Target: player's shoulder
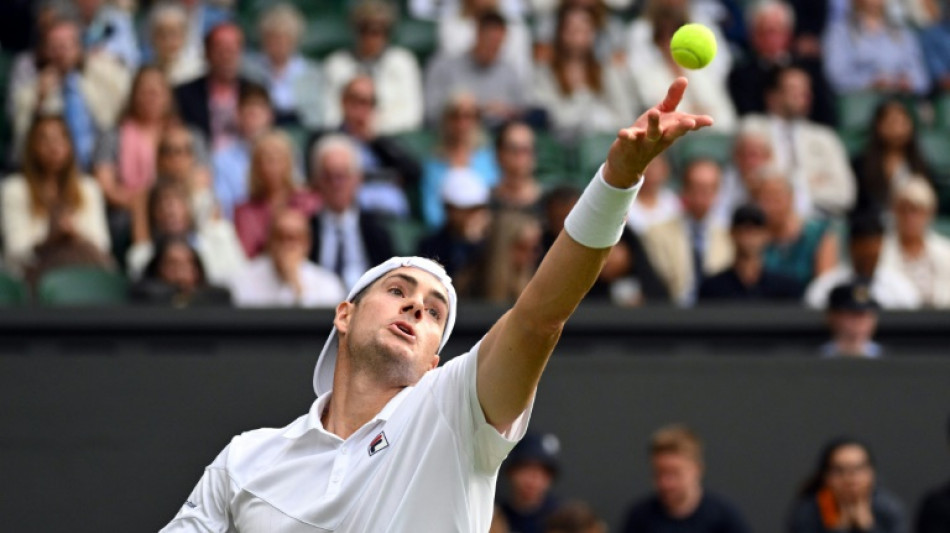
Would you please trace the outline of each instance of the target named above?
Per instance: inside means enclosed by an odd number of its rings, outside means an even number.
[[[267,427],[247,431],[233,437],[223,453],[224,465],[234,479],[241,478],[241,474],[256,470],[260,466],[269,464],[282,454],[286,448],[293,440],[286,436],[300,426],[305,425],[308,415],[304,414],[286,426],[279,428]]]

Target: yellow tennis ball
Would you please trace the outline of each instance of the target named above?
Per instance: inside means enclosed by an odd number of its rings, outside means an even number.
[[[673,35],[670,45],[671,54],[677,64],[688,69],[701,69],[710,63],[717,53],[717,45],[715,37],[712,31],[702,24],[692,23],[681,26]]]

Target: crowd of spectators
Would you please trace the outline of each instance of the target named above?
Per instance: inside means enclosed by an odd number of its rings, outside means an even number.
[[[836,288],[868,285],[875,310],[950,307],[950,240],[943,236],[950,130],[950,10],[937,0],[511,0],[280,2],[229,0],[46,0],[12,3],[10,14],[22,23],[0,37],[6,104],[1,128],[8,171],[0,183],[2,273],[40,293],[45,274],[62,269],[113,271],[134,302],[178,305],[332,306],[365,269],[395,253],[426,255],[444,262],[465,296],[501,303],[513,302],[532,274],[615,132],[659,99],[673,78],[686,75],[690,82],[683,108],[715,117],[713,131],[695,135],[652,163],[620,244],[613,251],[590,297],[623,306],[773,301],[825,309]],[[670,58],[670,35],[687,21],[710,25],[721,49],[712,64],[703,70],[685,71]]]

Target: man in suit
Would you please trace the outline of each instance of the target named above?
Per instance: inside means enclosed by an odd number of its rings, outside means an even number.
[[[312,148],[311,165],[314,185],[323,197],[325,207],[311,218],[313,244],[309,258],[314,262],[336,273],[343,281],[347,291],[368,268],[385,260],[394,255],[391,236],[374,215],[361,210],[357,202],[357,196],[363,181],[363,168],[359,153],[350,139],[343,135],[335,134],[325,136]]]
[[[744,120],[745,124],[755,124],[770,131],[775,164],[789,175],[797,187],[807,191],[813,210],[834,215],[844,214],[853,206],[856,194],[855,180],[844,145],[833,129],[807,119],[813,100],[812,81],[807,72],[797,67],[787,67],[776,70],[770,79],[766,95],[766,115],[749,115]]]
[[[682,191],[683,213],[675,219],[650,227],[645,234],[645,244],[651,263],[666,284],[673,299],[677,304],[688,306],[694,304],[699,285],[705,276],[721,271],[731,264],[733,257],[733,247],[728,230],[712,216],[712,207],[716,198],[721,178],[721,168],[715,161],[707,159],[696,159],[687,166],[682,177]]]
[[[174,95],[179,112],[183,120],[191,126],[199,129],[211,143],[212,150],[216,150],[238,137],[237,119],[239,94],[243,86],[248,83],[240,74],[244,42],[243,34],[240,28],[232,23],[223,23],[213,28],[205,37],[205,50],[208,68],[207,74],[175,88]]]

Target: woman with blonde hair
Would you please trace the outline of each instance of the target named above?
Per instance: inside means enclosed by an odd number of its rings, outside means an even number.
[[[272,213],[286,207],[301,209],[308,217],[315,209],[316,202],[311,193],[301,190],[296,184],[294,164],[294,150],[292,141],[284,132],[272,131],[261,136],[254,145],[251,157],[249,183],[249,200],[235,208],[234,223],[239,238],[247,256],[253,258],[265,249]]]
[[[59,115],[37,117],[27,132],[23,160],[22,172],[8,177],[0,185],[0,232],[4,236],[3,253],[6,267],[19,274],[32,261],[34,247],[45,240],[49,230],[51,213],[61,208],[70,213],[76,233],[104,252],[109,252],[110,240],[106,222],[103,195],[95,180],[80,173],[67,124]]]
[[[502,211],[494,217],[483,255],[472,269],[459,275],[459,292],[473,297],[483,299],[493,303],[509,303],[515,301],[529,281],[537,268],[540,257],[542,230],[539,220],[534,216],[518,211]]]

